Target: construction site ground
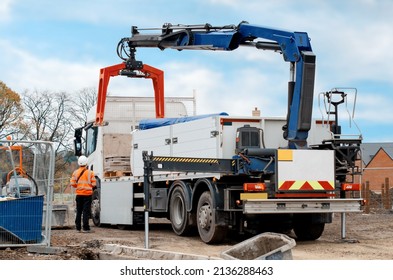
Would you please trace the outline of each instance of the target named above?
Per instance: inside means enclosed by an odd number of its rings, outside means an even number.
[[[326,224],[324,234],[317,241],[296,241],[296,246],[292,248],[292,255],[294,260],[339,260],[343,259],[350,260],[393,260],[393,212],[387,210],[369,214],[359,213],[351,213],[346,215],[346,239],[341,238],[341,215],[336,213],[331,224]],[[55,249],[55,253],[47,254],[29,252],[28,247],[12,248],[0,248],[0,260],[76,260],[80,259],[89,260],[98,260],[104,244],[115,244],[141,248],[145,248],[145,234],[144,227],[129,229],[120,229],[114,226],[102,227],[92,226],[92,233],[79,233],[72,227],[52,229],[51,236],[51,249]],[[235,237],[219,245],[208,245],[202,242],[197,235],[184,237],[178,236],[172,231],[170,223],[163,219],[150,219],[149,244],[150,249],[169,251],[187,254],[195,254],[207,256],[212,258],[219,257],[221,253],[237,243],[242,241],[242,237]],[[292,237],[292,233],[287,234]]]

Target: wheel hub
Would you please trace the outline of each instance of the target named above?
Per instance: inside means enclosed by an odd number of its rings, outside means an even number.
[[[211,217],[212,215],[211,208],[207,205],[203,206],[202,206],[199,211],[199,224],[201,228],[206,229],[210,228],[211,222]]]
[[[177,224],[181,224],[183,222],[184,218],[184,213],[183,215],[184,208],[183,201],[179,198],[177,198],[174,203],[174,219]]]
[[[99,204],[99,200],[96,200],[96,199],[92,201],[91,208],[91,213],[93,217],[98,217],[99,215],[100,210],[98,209],[100,209]]]

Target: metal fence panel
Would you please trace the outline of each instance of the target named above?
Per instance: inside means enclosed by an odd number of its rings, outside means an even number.
[[[6,247],[32,245],[43,245],[50,246],[52,210],[55,154],[53,142],[37,141],[1,140],[0,146],[0,247]]]

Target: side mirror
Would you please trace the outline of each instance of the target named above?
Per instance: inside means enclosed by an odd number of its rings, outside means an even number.
[[[82,154],[82,132],[83,128],[77,128],[75,129],[74,138],[74,144],[75,156],[81,156]]]

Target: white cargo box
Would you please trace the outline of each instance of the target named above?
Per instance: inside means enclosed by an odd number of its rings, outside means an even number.
[[[282,126],[286,123],[284,118],[237,117],[236,117],[217,115],[185,122],[144,130],[138,130],[133,132],[132,139],[131,166],[132,172],[134,176],[143,176],[143,164],[142,152],[146,151],[156,156],[190,157],[203,158],[217,158],[230,159],[235,155],[236,141],[236,132],[238,128],[247,125],[259,128],[263,130],[263,141],[266,148],[278,148],[287,146],[287,142],[283,137]],[[313,122],[310,138],[319,144],[322,140],[330,137],[327,127],[317,126],[317,122]]]

